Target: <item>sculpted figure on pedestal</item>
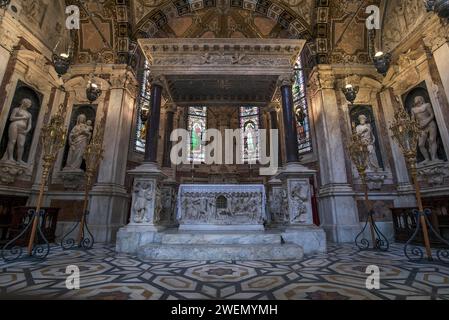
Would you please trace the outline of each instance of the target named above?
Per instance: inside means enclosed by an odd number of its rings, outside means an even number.
[[[359,125],[356,128],[356,132],[360,135],[363,142],[367,145],[369,153],[368,164],[368,170],[375,171],[379,170],[379,165],[376,153],[375,144],[375,137],[371,125],[367,121],[367,117],[363,114],[358,117],[359,121]]]
[[[8,142],[7,149],[2,159],[3,160],[13,162],[17,162],[23,165],[27,164],[23,160],[24,149],[27,136],[32,128],[32,115],[28,110],[32,105],[32,101],[28,99],[23,99],[18,107],[13,110],[10,117],[10,123],[8,131]],[[14,152],[17,147],[17,159],[14,158]]]
[[[433,109],[430,103],[426,103],[424,97],[418,96],[414,98],[414,103],[411,109],[411,113],[413,118],[417,121],[419,125],[421,130],[421,134],[419,138],[419,149],[425,160],[420,164],[426,164],[430,162],[438,161],[437,150],[438,150],[437,139],[438,130]]]
[[[70,133],[69,138],[69,143],[70,147],[65,168],[63,170],[68,171],[80,170],[85,150],[90,141],[92,134],[93,129],[91,120],[87,120],[86,115],[82,114],[78,116],[77,123]]]

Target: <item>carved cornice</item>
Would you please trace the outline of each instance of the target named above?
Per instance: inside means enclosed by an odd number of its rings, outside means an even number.
[[[423,40],[425,45],[433,52],[449,41],[449,23],[443,23],[440,19],[437,24],[432,30],[428,30],[424,35]]]
[[[294,66],[295,62],[305,43],[305,40],[287,39],[204,39],[200,38],[188,39],[140,39],[139,43],[149,62],[153,72],[166,75],[173,74],[185,74],[193,71],[197,73],[229,74],[234,73],[247,74],[249,70],[258,73],[277,75],[290,71]]]

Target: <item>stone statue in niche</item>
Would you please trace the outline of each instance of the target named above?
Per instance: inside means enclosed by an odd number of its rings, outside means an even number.
[[[70,147],[64,171],[81,171],[81,167],[85,150],[91,139],[93,130],[92,121],[87,119],[86,114],[80,114],[77,119],[77,122],[75,126],[72,130],[69,135],[69,143]]]
[[[24,149],[26,140],[28,135],[32,128],[32,115],[28,110],[32,105],[32,101],[26,98],[21,101],[20,106],[14,109],[11,114],[10,119],[11,122],[8,131],[8,140],[7,149],[2,159],[5,161],[16,162],[22,165],[27,165],[23,160]],[[15,160],[14,156],[15,150],[17,154],[17,158]]]
[[[356,127],[356,132],[360,135],[362,140],[367,146],[369,152],[368,165],[368,170],[375,171],[379,170],[380,167],[377,158],[375,145],[376,139],[371,126],[366,115],[362,114],[358,117],[359,123]]]
[[[401,100],[403,105],[412,118],[417,122],[420,129],[420,134],[417,149],[417,162],[420,168],[442,164],[448,160],[440,130],[431,100],[427,88],[427,83],[424,81],[403,95]]]
[[[413,118],[417,121],[419,125],[421,130],[421,134],[419,138],[418,146],[420,151],[424,158],[424,160],[420,164],[424,165],[432,162],[439,161],[437,153],[438,149],[437,138],[438,131],[434,113],[431,104],[426,102],[423,96],[416,96],[414,99],[414,103],[410,110]]]
[[[380,148],[379,142],[379,138],[375,121],[373,110],[371,106],[367,105],[357,105],[350,108],[350,112],[351,126],[354,132],[361,135],[362,140],[366,143],[369,152],[368,163],[367,171],[371,173],[377,173],[383,169],[383,165]]]

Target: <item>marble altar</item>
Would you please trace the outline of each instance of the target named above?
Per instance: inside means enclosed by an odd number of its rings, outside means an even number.
[[[181,185],[179,189],[177,203],[177,219],[179,223],[179,230],[256,230],[263,231],[267,217],[265,207],[266,200],[265,187],[262,185],[246,185],[218,184],[216,185]]]

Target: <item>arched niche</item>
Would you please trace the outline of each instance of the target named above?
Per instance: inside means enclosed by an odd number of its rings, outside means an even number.
[[[430,104],[434,114],[435,114],[434,106],[432,104],[427,87],[425,82],[423,82],[418,85],[403,95],[402,99],[403,99],[404,106],[408,113],[411,114],[411,110],[415,103],[415,98],[420,96],[424,98],[425,103]],[[448,160],[446,152],[444,146],[440,131],[440,129],[436,120],[434,120],[435,124],[437,128],[437,133],[436,142],[438,146],[437,153],[439,160],[447,161]],[[421,162],[425,159],[418,147],[417,158],[419,164]],[[428,142],[426,142],[426,148],[429,150]]]
[[[42,103],[43,99],[43,95],[39,92],[34,89],[23,82],[19,80],[17,84],[13,98],[9,110],[8,118],[3,132],[1,141],[0,146],[0,157],[3,157],[6,151],[9,139],[9,130],[11,123],[10,118],[12,113],[15,108],[19,107],[23,99],[31,99],[32,105],[28,110],[32,117],[30,122],[32,123],[30,132],[26,136],[23,158],[21,159],[17,159],[17,155],[15,150],[15,159],[28,163],[30,160],[30,152],[33,140],[37,125]]]

